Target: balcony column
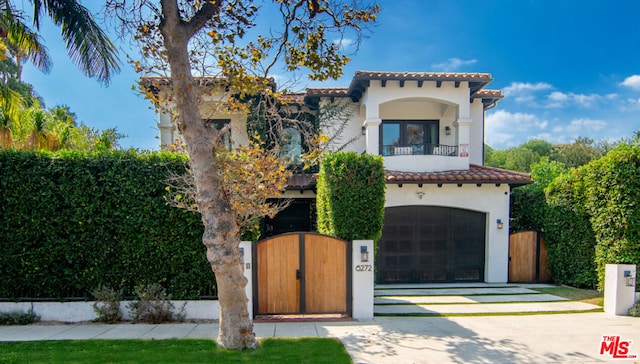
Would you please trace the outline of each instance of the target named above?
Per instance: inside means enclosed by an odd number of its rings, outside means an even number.
[[[164,150],[171,146],[175,141],[174,135],[176,128],[174,124],[170,115],[162,111],[159,115],[159,121],[157,124],[157,126],[160,131],[160,149]]]
[[[470,142],[470,128],[472,123],[472,119],[460,118],[453,123],[457,130],[458,157],[469,158]]]
[[[379,137],[380,139],[379,127],[382,120],[379,118],[369,118],[364,121],[363,126],[365,128],[366,136],[366,152],[370,154],[376,155],[380,155],[379,146]]]

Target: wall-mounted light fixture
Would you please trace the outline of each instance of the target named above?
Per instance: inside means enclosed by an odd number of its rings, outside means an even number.
[[[631,287],[635,287],[635,278],[630,270],[625,270],[624,272],[625,284],[626,286]]]
[[[497,225],[498,230],[499,229],[503,229],[504,225],[501,219],[497,219],[496,221]]]
[[[366,127],[364,126],[362,126],[361,131],[362,135],[366,135]]]
[[[449,126],[445,126],[445,135],[451,135],[451,128]]]
[[[423,197],[426,193],[423,191],[417,191],[416,193],[419,199],[422,199]]]
[[[369,260],[369,254],[367,246],[361,246],[361,262],[368,262]]]

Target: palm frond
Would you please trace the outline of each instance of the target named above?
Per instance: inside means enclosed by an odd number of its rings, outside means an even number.
[[[10,119],[15,119],[23,108],[24,104],[24,99],[20,93],[12,89],[4,82],[0,81],[0,109],[3,115],[4,115]]]
[[[15,9],[6,1],[0,1],[0,27],[6,35],[5,39],[9,46],[18,53],[24,56],[28,59],[39,69],[44,72],[49,72],[51,68],[51,61],[46,48],[42,43],[38,34],[32,31],[23,21],[23,17],[21,12]]]
[[[34,7],[34,24],[39,29],[40,17],[45,12],[55,24],[61,27],[62,37],[65,42],[70,58],[87,76],[95,78],[104,83],[108,83],[114,72],[119,71],[119,59],[117,50],[106,34],[98,25],[89,11],[75,0],[32,0]]]

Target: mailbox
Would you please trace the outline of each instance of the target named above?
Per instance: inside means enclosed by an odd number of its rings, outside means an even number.
[[[605,274],[604,301],[604,312],[615,315],[628,315],[628,310],[635,304],[635,299],[636,265],[624,264],[607,264]]]

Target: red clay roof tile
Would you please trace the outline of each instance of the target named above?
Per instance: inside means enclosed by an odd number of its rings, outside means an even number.
[[[492,183],[505,183],[514,186],[519,186],[532,183],[531,179],[529,174],[492,167],[471,164],[469,170],[457,170],[437,172],[421,172],[387,171],[385,173],[387,183],[401,184],[402,183],[452,183],[469,184]],[[294,174],[288,184],[288,189],[302,189],[311,188],[315,186],[317,174]]]

